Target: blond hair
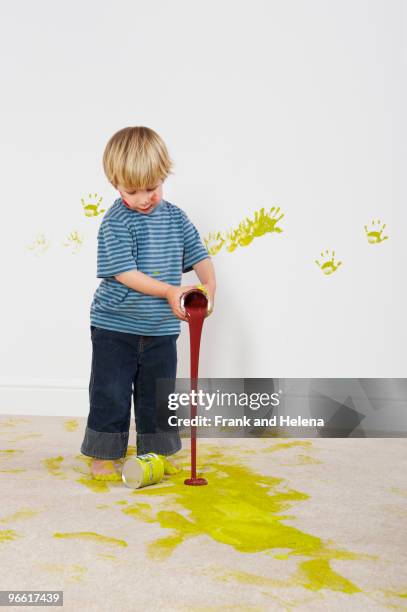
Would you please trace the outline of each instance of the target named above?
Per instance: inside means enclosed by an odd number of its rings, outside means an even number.
[[[115,188],[120,185],[127,190],[153,188],[160,181],[166,179],[168,175],[172,173],[173,163],[169,156],[166,145],[158,134],[150,128],[141,126],[123,128],[114,134],[107,143],[103,156],[103,165],[105,173],[108,179]]]

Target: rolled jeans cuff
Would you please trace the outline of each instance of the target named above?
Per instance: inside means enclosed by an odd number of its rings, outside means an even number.
[[[127,451],[129,432],[120,432],[116,433],[112,432],[102,432],[93,430],[88,427],[86,427],[84,439],[80,449],[82,454],[99,459],[119,459],[125,457]]]
[[[145,454],[152,452],[157,454],[168,455],[174,454],[182,448],[180,436],[178,431],[172,432],[142,433],[136,435],[137,455]]]

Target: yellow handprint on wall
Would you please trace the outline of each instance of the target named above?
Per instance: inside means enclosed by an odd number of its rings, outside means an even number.
[[[104,197],[100,197],[96,202],[85,202],[84,198],[81,198],[82,205],[86,216],[91,217],[97,216],[105,212],[105,209],[98,209]],[[89,201],[93,197],[96,201],[97,193],[93,194],[88,194]]]
[[[330,275],[334,273],[343,262],[339,261],[335,264],[334,259],[335,252],[333,250],[331,259],[327,259],[329,255],[329,251],[326,249],[325,254],[321,251],[321,258],[327,260],[322,264],[317,260],[314,261],[320,268],[322,272],[326,275]]]
[[[225,242],[225,240],[220,232],[216,234],[209,233],[208,238],[204,240],[206,247],[210,255],[216,255],[222,247]]]
[[[381,236],[387,224],[384,224],[380,230],[381,222],[379,219],[377,222],[377,229],[373,227],[375,226],[375,220],[372,220],[372,224],[373,230],[372,228],[369,232],[366,224],[364,227],[366,236],[370,244],[377,244],[382,242],[388,238],[388,236]]]
[[[64,247],[71,247],[71,254],[76,254],[79,250],[83,243],[83,236],[79,235],[78,231],[75,230],[69,235],[67,241],[62,243]]]
[[[47,251],[51,243],[52,242],[46,239],[44,234],[40,232],[36,237],[34,241],[31,245],[27,245],[27,249],[33,251],[36,256],[40,256],[41,255]]]
[[[227,251],[232,252],[239,246],[247,246],[252,242],[254,238],[263,236],[264,234],[273,232],[280,233],[283,231],[277,224],[284,216],[282,212],[279,216],[280,208],[272,207],[269,212],[265,213],[265,209],[261,207],[260,211],[255,211],[255,215],[253,220],[248,217],[240,223],[238,227],[226,232],[223,236],[221,232],[214,234],[210,233],[208,239],[204,239],[207,248],[210,255],[216,255],[224,244]]]

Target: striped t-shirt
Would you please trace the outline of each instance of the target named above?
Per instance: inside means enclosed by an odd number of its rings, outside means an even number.
[[[179,334],[181,321],[173,313],[167,300],[134,290],[115,279],[115,275],[131,270],[138,270],[151,277],[175,286],[181,286],[182,273],[191,271],[196,263],[209,257],[208,251],[203,244],[196,228],[184,211],[175,205],[162,199],[149,214],[140,213],[129,208],[120,197],[113,204],[105,214],[98,231],[97,277],[103,279],[94,294],[90,310],[91,325],[111,330],[153,336]]]

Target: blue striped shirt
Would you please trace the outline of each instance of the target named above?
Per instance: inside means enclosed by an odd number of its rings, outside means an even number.
[[[159,203],[149,214],[140,213],[127,207],[119,197],[105,214],[98,231],[97,277],[103,279],[94,294],[90,310],[91,325],[117,331],[153,336],[179,334],[181,321],[173,313],[167,300],[134,290],[115,279],[116,275],[131,270],[138,270],[151,277],[175,286],[181,286],[182,273],[191,271],[196,263],[210,257],[200,238],[199,233],[184,211],[163,199]]]

